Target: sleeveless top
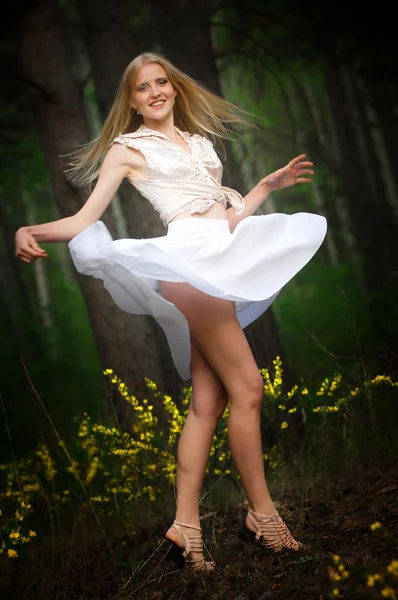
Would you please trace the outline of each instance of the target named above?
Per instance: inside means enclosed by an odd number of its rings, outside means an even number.
[[[217,202],[223,203],[225,207],[228,201],[234,208],[237,215],[243,214],[245,203],[243,197],[235,190],[221,185],[221,180],[223,168],[211,142],[206,138],[197,134],[192,135],[175,128],[178,133],[186,142],[190,149],[191,155],[162,133],[142,125],[134,132],[120,135],[114,139],[112,143],[118,143],[139,150],[146,160],[147,166],[144,178],[130,178],[129,180],[134,186],[152,205],[159,214],[166,228],[172,218],[183,212],[188,211],[192,214],[197,213],[203,213]]]

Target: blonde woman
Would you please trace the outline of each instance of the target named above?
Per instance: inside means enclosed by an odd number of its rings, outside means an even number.
[[[245,123],[238,108],[206,90],[160,55],[145,53],[135,58],[126,68],[112,108],[99,138],[75,154],[71,170],[74,181],[86,183],[98,178],[94,189],[83,207],[73,216],[45,224],[23,227],[16,232],[16,255],[26,263],[48,256],[38,243],[67,241],[75,266],[79,272],[102,279],[106,288],[120,308],[130,313],[152,315],[165,331],[176,368],[183,379],[192,378],[192,401],[179,441],[177,456],[177,500],[176,519],[166,534],[174,551],[196,570],[212,571],[215,563],[205,560],[199,518],[199,498],[216,424],[230,401],[228,432],[233,458],[247,497],[249,508],[245,523],[248,533],[275,552],[285,547],[296,550],[301,546],[292,536],[273,504],[265,480],[260,431],[260,409],[263,396],[263,380],[242,329],[266,310],[283,286],[312,258],[324,239],[327,224],[323,216],[307,213],[252,216],[272,190],[311,181],[313,164],[302,154],[282,168],[261,180],[245,197],[221,184],[222,166],[210,140],[227,136],[227,123]],[[167,235],[158,238],[113,240],[100,218],[124,178],[128,179],[154,207],[167,228]]]

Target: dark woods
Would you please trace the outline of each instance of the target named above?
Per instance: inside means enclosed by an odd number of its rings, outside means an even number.
[[[1,130],[1,193],[2,363],[8,367],[2,383],[4,396],[20,402],[31,395],[24,368],[41,387],[58,395],[57,411],[68,414],[62,407],[77,383],[76,407],[86,406],[92,389],[101,397],[100,368],[113,367],[134,393],[145,394],[144,376],[157,381],[161,389],[173,395],[179,388],[163,335],[149,319],[126,315],[119,311],[96,281],[75,275],[65,246],[51,247],[51,258],[26,268],[13,259],[13,235],[19,225],[74,214],[86,199],[89,190],[78,190],[65,178],[66,154],[94,137],[108,111],[123,69],[139,51],[157,49],[205,85],[261,117],[255,129],[235,135],[225,166],[225,183],[242,191],[291,156],[305,150],[317,165],[316,185],[270,199],[263,211],[315,210],[327,215],[330,229],[321,259],[332,280],[333,293],[350,297],[342,281],[346,279],[355,298],[351,316],[359,328],[347,347],[347,334],[328,336],[327,328],[312,332],[319,342],[316,352],[345,357],[339,368],[353,368],[365,360],[371,372],[396,370],[397,349],[397,244],[398,194],[396,165],[397,96],[396,53],[387,7],[369,14],[350,5],[341,9],[331,4],[307,3],[304,11],[292,2],[186,2],[170,0],[96,2],[44,0],[14,4],[2,24],[3,88]],[[115,237],[141,237],[166,233],[148,203],[124,184],[103,218]],[[271,310],[247,332],[260,366],[268,366],[276,355],[282,356],[292,383],[301,364],[294,357],[300,341],[292,342],[280,322],[280,335]],[[311,305],[297,293],[297,302],[305,313],[314,312],[321,324],[323,306]],[[333,311],[331,298],[326,312],[333,313],[333,327],[344,329],[347,323],[340,319],[341,297]],[[310,348],[304,362],[314,378],[324,375],[320,364],[309,364],[315,350]],[[125,402],[113,398],[120,419],[124,419]],[[290,320],[288,303],[279,318]]]
[[[329,226],[327,238],[316,258],[283,290],[271,309],[245,331],[264,376],[264,460],[275,481],[289,489],[283,499],[294,507],[291,514],[320,555],[296,562],[284,583],[287,569],[269,558],[269,571],[279,578],[268,594],[276,598],[321,598],[334,576],[324,575],[326,553],[344,547],[354,562],[363,543],[368,557],[391,557],[391,539],[383,528],[378,541],[363,540],[371,519],[397,517],[390,494],[394,488],[393,472],[369,474],[374,461],[389,464],[397,447],[395,383],[398,378],[398,149],[398,52],[395,17],[387,1],[371,5],[351,3],[238,0],[114,0],[107,2],[88,0],[17,0],[2,13],[0,54],[2,87],[0,102],[0,406],[0,535],[0,562],[5,559],[6,598],[17,599],[10,589],[30,589],[18,598],[131,598],[119,589],[141,589],[158,563],[157,544],[174,500],[172,465],[181,419],[191,392],[176,375],[162,330],[149,318],[129,315],[118,309],[97,279],[77,275],[65,244],[47,244],[49,258],[27,266],[14,257],[14,235],[18,227],[75,214],[88,197],[90,189],[77,189],[65,175],[68,153],[96,136],[109,110],[122,73],[129,62],[143,50],[161,52],[198,81],[257,117],[254,127],[231,130],[224,167],[224,183],[245,193],[266,175],[304,151],[315,164],[314,184],[293,187],[271,195],[260,212],[314,212],[326,215]],[[227,551],[222,568],[233,565],[218,589],[200,588],[202,595],[191,593],[186,582],[168,579],[176,595],[166,592],[163,581],[148,598],[232,598],[264,598],[264,563],[221,536],[229,525],[237,528],[242,504],[235,510],[206,519],[207,537]],[[122,185],[103,217],[114,238],[159,236],[167,233],[151,206],[129,185]],[[240,484],[230,469],[225,421],[218,431],[203,506],[211,489],[218,504],[220,478],[235,491],[234,507],[241,503]],[[30,537],[19,547],[23,527],[18,516],[26,492],[37,537],[37,556]],[[156,522],[158,537],[136,533]],[[126,403],[119,382],[126,384],[135,401]],[[158,421],[152,428],[151,415],[137,405],[151,406]],[[323,474],[328,482],[324,491],[316,483]],[[313,586],[305,596],[297,581]],[[32,571],[21,561],[30,552]],[[363,579],[365,593],[377,592]],[[103,375],[110,368],[121,381]],[[90,582],[94,591],[84,596]]]

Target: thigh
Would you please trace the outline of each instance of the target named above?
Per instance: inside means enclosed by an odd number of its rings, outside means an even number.
[[[214,297],[200,291],[186,283],[161,282],[161,292],[165,298],[177,306],[187,319],[189,326],[192,341],[198,348],[219,378],[227,391],[230,400],[238,399],[249,392],[262,395],[263,381],[249,345],[236,316],[235,303]]]

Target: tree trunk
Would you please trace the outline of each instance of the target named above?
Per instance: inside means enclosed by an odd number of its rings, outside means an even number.
[[[312,197],[315,208],[321,214],[327,217],[329,225],[327,234],[324,245],[329,263],[335,266],[339,263],[339,256],[334,232],[339,230],[338,223],[338,216],[335,211],[333,202],[328,202],[324,196],[321,188],[314,182],[309,188],[309,193]],[[311,153],[309,147],[307,134],[301,126],[299,102],[295,88],[290,94],[286,94],[287,102],[289,105],[291,114],[295,124],[293,131],[295,135],[297,145],[310,157]],[[314,125],[316,129],[316,135],[320,148],[325,138],[317,104],[311,90],[310,86],[304,84],[303,92],[306,96],[308,105],[311,107],[311,112],[314,118]]]
[[[94,0],[78,0],[79,11],[81,18],[84,39],[92,68],[92,76],[96,90],[99,112],[102,122],[106,119],[115,96],[122,74],[127,66],[142,49],[134,41],[134,35],[129,24],[130,19],[128,6],[126,0],[117,0],[111,3],[99,3]],[[161,223],[158,216],[146,199],[139,194],[131,184],[125,182],[119,189],[119,193],[130,236],[139,238],[165,234],[165,229]]]
[[[126,0],[117,0],[111,3],[99,3],[95,0],[79,0],[78,4],[81,17],[84,38],[92,69],[92,75],[96,91],[100,118],[103,122],[106,118],[116,93],[122,73],[130,61],[143,49],[135,41],[134,33],[129,26],[129,14]],[[123,182],[118,192],[127,230],[123,237],[141,238],[163,236],[166,232],[158,214],[147,200],[128,182]],[[180,393],[181,381],[174,367],[165,336],[159,325],[152,319],[148,324],[160,357],[164,392],[174,397]]]
[[[35,281],[39,312],[42,325],[45,330],[45,337],[48,347],[48,356],[53,362],[57,357],[57,351],[54,334],[55,332],[53,319],[50,306],[51,301],[44,260],[38,260],[33,263],[33,270]],[[26,207],[27,224],[31,225],[36,222],[32,202],[27,191],[23,191],[23,195],[24,203]]]
[[[71,76],[61,33],[57,0],[42,0],[26,11],[22,23],[21,38],[22,62],[25,78],[29,83],[29,88],[34,115],[48,165],[57,205],[61,216],[71,216],[80,209],[88,194],[76,189],[65,177],[65,160],[62,156],[69,152],[78,145],[88,142],[87,127],[83,112],[81,91]],[[158,355],[147,318],[130,315],[120,310],[98,280],[78,275],[79,280],[103,368],[112,368],[129,387],[131,393],[141,396],[148,394],[144,380],[145,376],[152,378],[162,387]],[[117,415],[122,422],[128,415],[131,406],[120,397],[116,402]],[[103,218],[110,230],[115,231],[108,212]],[[162,407],[156,407],[163,414]]]
[[[377,113],[372,106],[372,99],[366,87],[365,82],[358,77],[352,76],[355,97],[355,102],[361,115],[362,120],[367,137],[367,141],[373,167],[377,165],[377,169],[373,169],[378,177],[379,185],[377,191],[378,195],[383,194],[389,202],[396,226],[398,225],[398,203],[397,182],[385,141],[384,136]]]
[[[341,169],[347,205],[354,234],[360,250],[367,290],[371,301],[370,312],[373,321],[374,345],[384,355],[390,354],[386,361],[382,355],[381,360],[390,368],[392,362],[396,361],[398,354],[396,329],[390,325],[395,320],[394,310],[390,308],[394,303],[394,297],[386,298],[387,290],[396,297],[396,285],[394,281],[394,273],[398,259],[398,247],[396,243],[396,230],[391,208],[384,194],[373,197],[372,191],[364,176],[360,155],[352,125],[350,103],[342,79],[341,70],[338,64],[328,58],[324,60],[324,74],[341,155]],[[378,168],[377,163],[374,168]]]
[[[194,3],[189,3],[184,0],[150,0],[150,4],[154,17],[158,37],[163,53],[179,68],[201,83],[207,88],[217,94],[222,95],[220,80],[211,39],[210,28],[210,17],[206,0],[199,0]],[[259,367],[266,367],[271,366],[271,361],[264,364],[264,360],[270,361],[270,348],[285,361],[286,369],[286,381],[290,379],[288,367],[281,344],[277,335],[277,330],[272,311],[269,310],[245,330],[248,338],[252,340],[253,352]],[[244,193],[244,184],[232,152],[230,144],[226,144],[227,158],[224,164],[224,183]]]

